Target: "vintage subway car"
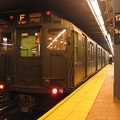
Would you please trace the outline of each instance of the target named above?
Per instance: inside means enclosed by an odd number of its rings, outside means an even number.
[[[7,15],[11,17],[0,29],[0,77],[1,81],[5,80],[8,89],[10,93],[11,98],[16,99],[19,101],[22,111],[29,111],[32,109],[40,106],[39,101],[40,97],[38,96],[41,94],[46,94],[50,93],[55,94],[63,94],[67,92],[71,92],[74,90],[85,81],[94,74],[106,65],[108,64],[108,52],[106,51],[88,36],[85,33],[70,22],[62,18],[51,11],[45,11],[41,12],[37,11],[25,12],[24,11],[16,14],[12,13]]]

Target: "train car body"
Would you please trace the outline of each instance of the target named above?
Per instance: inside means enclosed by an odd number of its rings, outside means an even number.
[[[82,31],[70,22],[61,18],[55,14],[49,11],[41,13],[37,11],[38,12],[19,13],[15,18],[10,20],[7,27],[1,28],[1,32],[0,39],[1,37],[0,60],[1,65],[0,72],[1,79],[5,78],[9,91],[13,98],[18,98],[21,106],[21,111],[29,111],[33,106],[40,107],[39,100],[39,95],[49,93],[57,93],[61,94],[67,92],[71,92],[75,89],[91,76],[103,67],[108,64],[107,59],[108,53],[100,46],[90,38]],[[24,103],[24,105],[21,104]]]

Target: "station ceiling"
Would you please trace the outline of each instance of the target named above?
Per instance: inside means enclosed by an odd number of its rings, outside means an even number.
[[[81,29],[89,36],[105,49],[109,52],[111,52],[111,51],[96,21],[88,5],[86,0],[28,0],[30,1],[26,0],[1,0],[0,3],[0,14],[3,14],[9,12],[15,12],[27,9],[33,9],[37,8],[49,10],[52,10],[56,12],[64,18],[70,21],[74,24]],[[112,0],[98,0],[99,4],[105,24],[107,30],[110,34],[113,39],[113,4]],[[0,19],[0,24],[2,24],[2,22]]]

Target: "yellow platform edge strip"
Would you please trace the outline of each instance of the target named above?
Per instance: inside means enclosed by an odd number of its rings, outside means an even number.
[[[93,78],[92,77],[88,80],[77,89],[74,91],[60,102],[56,105],[43,115],[39,118],[36,120],[44,120],[45,119],[51,114],[64,103],[69,99],[78,91],[83,87],[89,82],[91,82],[89,81]],[[109,67],[111,66],[107,65],[107,67]],[[106,68],[106,67],[102,69],[102,70]],[[97,72],[95,75],[98,74]],[[93,77],[94,77],[94,76],[93,75]],[[102,84],[101,85],[102,87]],[[98,92],[99,92],[99,91],[98,90]]]

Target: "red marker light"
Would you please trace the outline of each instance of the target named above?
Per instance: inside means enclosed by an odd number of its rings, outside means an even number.
[[[46,11],[46,15],[50,15],[52,13],[50,11]]]
[[[2,27],[4,28],[8,28],[8,25],[6,24]]]
[[[11,14],[9,18],[12,19],[15,17],[12,15]]]
[[[4,89],[4,85],[2,84],[0,84],[0,90],[3,90]]]

